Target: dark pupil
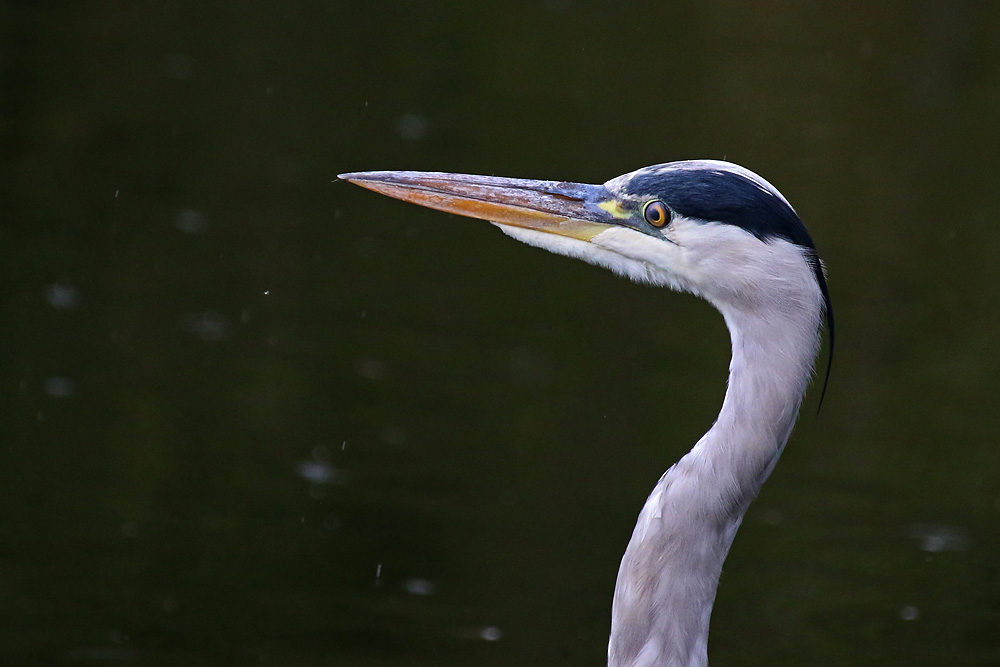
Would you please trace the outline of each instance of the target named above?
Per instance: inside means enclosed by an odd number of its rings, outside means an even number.
[[[665,217],[665,213],[663,204],[659,202],[653,202],[647,207],[646,214],[646,218],[649,223],[655,226],[660,226],[664,223]]]

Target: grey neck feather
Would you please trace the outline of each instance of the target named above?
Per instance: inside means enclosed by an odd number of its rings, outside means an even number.
[[[717,421],[692,450],[662,476],[643,507],[620,567],[615,593],[609,653],[608,667],[704,667],[707,663],[707,643],[710,617],[721,569],[744,514],[772,470],[792,430],[818,347],[819,312],[798,314],[798,321],[787,321],[778,326],[774,317],[791,320],[790,313],[747,314],[720,306],[730,330],[733,347],[728,389]]]

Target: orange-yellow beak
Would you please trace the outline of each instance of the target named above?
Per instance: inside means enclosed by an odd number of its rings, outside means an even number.
[[[511,226],[535,230],[585,241],[589,241],[610,227],[622,224],[622,218],[627,217],[604,186],[552,181],[517,179],[434,172],[394,171],[342,173],[339,178],[395,198],[439,210]]]

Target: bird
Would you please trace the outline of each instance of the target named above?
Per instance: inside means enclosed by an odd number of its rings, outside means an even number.
[[[827,331],[829,354],[820,405],[826,392],[833,355],[834,317],[824,268],[810,235],[790,202],[764,178],[738,164],[717,160],[684,160],[648,166],[614,178],[601,185],[421,171],[378,171],[343,173],[338,178],[386,195],[442,211],[489,221],[516,240],[605,268],[639,282],[700,296],[720,311],[729,330],[732,348],[727,386],[719,415],[697,444],[662,475],[643,505],[620,565],[614,592],[607,664],[611,667],[700,667],[707,666],[709,625],[722,567],[746,511],[775,466],[793,429],[821,347],[824,323]]]

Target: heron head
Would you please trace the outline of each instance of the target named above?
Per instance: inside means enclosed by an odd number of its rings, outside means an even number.
[[[695,160],[654,165],[617,177],[601,185],[430,172],[396,171],[345,173],[340,178],[394,197],[452,213],[489,220],[518,240],[606,267],[635,280],[699,294],[721,309],[755,310],[796,304],[806,293],[818,296],[831,317],[825,279],[811,238],[788,201],[767,181],[743,167],[723,161]]]
[[[820,313],[825,312],[830,341],[830,361],[833,354],[833,314],[823,270],[810,236],[789,202],[769,182],[743,167],[724,161],[692,160],[653,165],[616,177],[601,185],[433,172],[391,171],[345,173],[340,178],[393,197],[443,211],[491,221],[509,235],[524,242],[608,268],[634,280],[694,293],[712,302],[728,319],[738,317],[774,322],[773,330],[817,337]]]

